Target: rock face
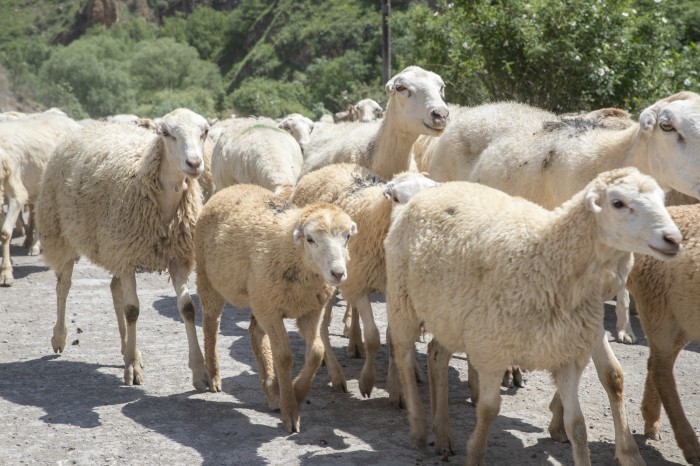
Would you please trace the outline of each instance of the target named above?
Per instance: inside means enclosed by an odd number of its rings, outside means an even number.
[[[111,26],[119,20],[118,2],[115,0],[87,0],[75,18],[73,23],[68,30],[61,34],[56,38],[55,42],[66,45],[78,38],[83,34],[91,27],[97,25]]]
[[[18,111],[27,113],[36,112],[41,110],[41,106],[24,98],[21,94],[16,93],[11,86],[7,71],[4,67],[0,66],[0,112],[11,111]]]

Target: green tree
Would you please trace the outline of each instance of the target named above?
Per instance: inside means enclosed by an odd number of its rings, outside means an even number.
[[[280,82],[258,77],[246,79],[227,99],[228,106],[241,115],[262,115],[275,118],[282,117],[290,113],[296,113],[309,114],[309,109],[303,106],[300,102],[306,100],[304,86],[299,82]]]
[[[40,78],[44,83],[57,86],[74,95],[84,111],[93,117],[97,117],[126,112],[135,105],[135,96],[131,83],[131,79],[123,64],[127,54],[125,45],[105,35],[87,37],[76,41],[65,47],[57,48],[51,56],[40,68]]]
[[[678,31],[668,19],[670,11],[667,2],[620,0],[567,0],[560,2],[545,0],[518,0],[506,1],[475,0],[467,3],[447,3],[442,0],[436,13],[420,5],[398,20],[405,22],[398,27],[411,28],[416,39],[414,48],[409,52],[413,60],[440,74],[446,81],[449,100],[463,104],[474,104],[489,100],[513,99],[557,111],[571,111],[609,106],[616,106],[636,110],[645,103],[678,90],[679,80],[675,70],[681,66],[680,60],[693,54],[692,46],[682,52],[678,39]]]

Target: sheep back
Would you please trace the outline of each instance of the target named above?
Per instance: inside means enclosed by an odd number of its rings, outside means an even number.
[[[161,138],[151,131],[137,127],[122,127],[118,124],[86,128],[63,141],[56,149],[45,170],[42,190],[38,206],[37,219],[42,236],[44,260],[55,269],[72,258],[84,256],[117,276],[134,269],[148,271],[164,271],[171,260],[177,256],[191,271],[194,259],[193,230],[201,205],[201,193],[197,182],[188,178],[180,205],[169,223],[165,224],[156,196],[163,190],[158,177],[164,148]]]
[[[300,173],[303,162],[303,158],[300,146],[294,138],[287,132],[275,127],[259,124],[255,124],[242,131],[239,135],[234,136],[227,133],[220,136],[212,155],[212,169],[215,185],[220,189],[233,184],[244,183],[256,184],[273,191],[282,186],[295,184]]]

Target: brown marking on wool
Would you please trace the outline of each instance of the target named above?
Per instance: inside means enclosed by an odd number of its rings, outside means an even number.
[[[131,305],[127,305],[125,309],[125,317],[128,323],[135,323],[137,320],[139,316],[139,309],[137,306]]]

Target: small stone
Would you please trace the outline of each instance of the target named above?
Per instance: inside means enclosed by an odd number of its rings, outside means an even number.
[[[72,344],[74,346],[79,345],[79,339],[77,339],[73,341]]]

